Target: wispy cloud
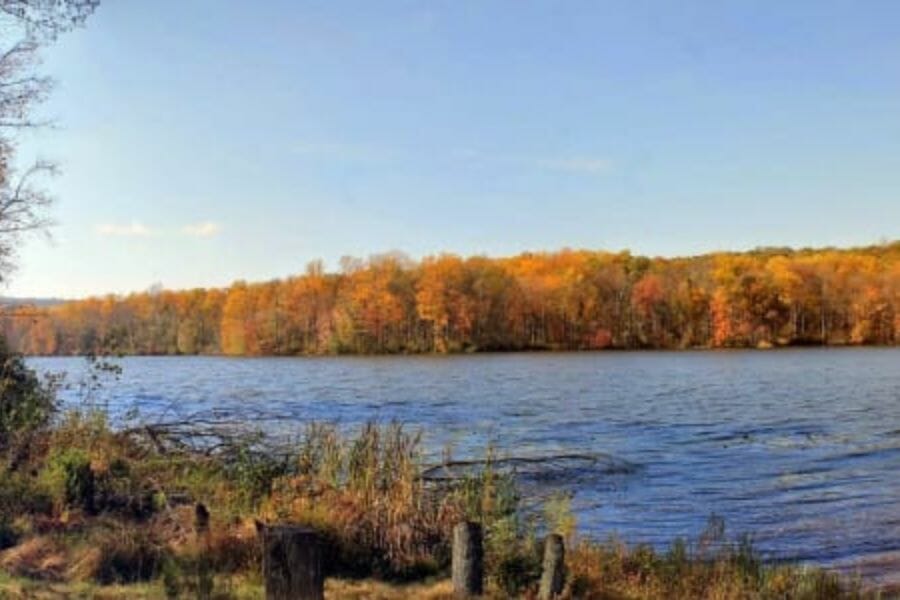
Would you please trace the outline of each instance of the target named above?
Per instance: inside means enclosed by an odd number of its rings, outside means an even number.
[[[132,221],[128,223],[103,223],[95,226],[95,231],[100,235],[114,237],[143,238],[180,234],[186,236],[201,238],[208,238],[217,235],[222,229],[220,224],[212,221],[207,221],[187,224],[179,228],[165,229],[150,227],[138,221]]]
[[[130,237],[149,237],[155,235],[156,231],[148,227],[138,221],[133,221],[126,224],[110,223],[98,224],[95,228],[96,232],[105,236]]]
[[[612,164],[610,160],[602,158],[590,157],[572,157],[565,158],[540,159],[536,161],[537,166],[550,170],[595,174],[602,174],[607,173],[612,169]]]
[[[208,221],[192,224],[188,224],[181,228],[181,233],[188,236],[206,238],[216,236],[221,230],[221,225],[215,222]]]

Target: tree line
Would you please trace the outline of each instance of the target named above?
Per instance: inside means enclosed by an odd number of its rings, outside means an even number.
[[[19,306],[3,323],[3,334],[18,351],[38,355],[103,353],[268,355],[404,353],[518,350],[562,350],[870,344],[895,345],[900,339],[900,241],[855,249],[768,249],[680,258],[652,258],[630,254],[575,250],[523,254],[508,258],[462,257],[446,253],[414,262],[399,254],[376,255],[367,260],[343,259],[339,273],[325,272],[320,261],[309,264],[303,275],[261,283],[236,282],[227,289],[155,290],[123,296],[112,295],[68,302],[43,310]]]

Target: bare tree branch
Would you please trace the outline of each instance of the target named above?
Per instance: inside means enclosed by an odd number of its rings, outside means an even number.
[[[18,40],[0,52],[0,282],[6,279],[14,266],[15,253],[22,235],[36,231],[46,231],[53,222],[44,214],[52,199],[48,193],[35,185],[39,176],[56,174],[56,166],[46,161],[37,161],[18,176],[13,168],[16,145],[10,134],[15,131],[47,126],[50,122],[31,117],[34,106],[46,100],[53,86],[52,79],[34,72],[40,62],[39,51],[42,45],[53,41],[61,34],[82,24],[94,11],[100,0],[0,0],[0,26],[4,31],[0,44],[6,39]],[[14,33],[10,36],[5,35],[7,30]]]
[[[41,41],[53,41],[62,33],[80,25],[92,14],[99,4],[99,0],[0,0],[0,15],[4,15],[24,27],[29,37]]]

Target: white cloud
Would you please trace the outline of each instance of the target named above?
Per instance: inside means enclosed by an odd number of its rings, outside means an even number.
[[[543,159],[536,161],[538,166],[543,168],[552,170],[574,172],[598,174],[609,172],[612,166],[611,161],[602,158],[580,157],[573,157],[570,158]]]
[[[110,223],[100,224],[95,227],[96,232],[102,235],[108,236],[129,237],[149,237],[156,234],[154,230],[137,221],[132,221],[131,223],[125,224]]]
[[[218,223],[212,222],[200,222],[200,223],[184,225],[181,230],[182,234],[195,237],[211,237],[216,235],[221,231],[221,227]]]
[[[147,226],[137,220],[129,223],[103,223],[95,226],[95,232],[103,236],[120,237],[145,238],[159,236],[168,236],[180,233],[182,235],[201,238],[208,238],[217,235],[221,230],[221,225],[215,222],[209,221],[187,224],[177,229],[159,229]]]

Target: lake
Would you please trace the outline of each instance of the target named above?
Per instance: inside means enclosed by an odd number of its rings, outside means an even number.
[[[116,415],[134,405],[145,415],[226,408],[279,432],[309,420],[336,421],[348,427],[370,419],[399,420],[426,432],[425,442],[433,457],[449,444],[455,458],[481,457],[487,444],[494,443],[502,454],[537,457],[561,453],[603,453],[632,467],[551,480],[542,484],[572,492],[581,533],[603,538],[613,534],[628,542],[648,542],[664,548],[674,537],[698,538],[713,513],[724,518],[729,537],[748,532],[764,555],[856,570],[872,580],[889,581],[900,556],[900,348],[748,351],[549,353],[410,357],[287,358],[137,357],[121,359],[122,379],[98,394]],[[41,371],[68,371],[70,381],[77,381],[86,361],[76,358],[33,358],[28,361]],[[75,387],[62,391],[70,402],[80,393]]]

